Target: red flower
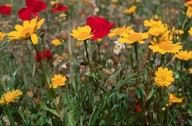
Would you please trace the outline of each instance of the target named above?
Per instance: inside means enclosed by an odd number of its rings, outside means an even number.
[[[136,112],[134,113],[137,113],[141,111],[141,106],[139,105],[137,105],[134,111]]]
[[[96,16],[91,16],[93,17],[88,17],[87,20],[87,26],[88,24],[91,28],[92,33],[93,31],[94,37],[93,35],[92,39],[95,40],[99,38],[102,38],[107,35],[110,31],[111,28],[113,28],[114,24],[110,22],[109,22],[104,18],[103,18]]]
[[[36,61],[39,62],[45,59],[46,57],[48,59],[49,58],[53,55],[52,54],[49,50],[45,50],[44,54],[43,52],[38,52],[40,53],[36,54]]]
[[[19,10],[18,15],[21,20],[29,20],[32,18],[30,17],[35,17],[39,15],[37,13],[42,11],[46,9],[47,6],[46,3],[40,0],[26,0],[26,4],[27,8],[23,8]]]
[[[49,50],[45,50],[45,58],[50,58],[52,54]]]
[[[10,15],[11,13],[11,5],[10,4],[6,4],[2,6],[0,6],[0,14],[6,15]]]
[[[68,8],[67,6],[63,6],[62,3],[57,3],[53,5],[52,12],[54,13],[66,11]]]

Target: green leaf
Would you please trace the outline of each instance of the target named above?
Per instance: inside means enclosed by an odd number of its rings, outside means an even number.
[[[153,87],[150,92],[147,96],[146,100],[147,102],[150,98],[151,100],[151,98],[156,90],[155,91]]]
[[[49,112],[59,117],[61,116],[57,113],[57,111],[53,109],[47,107],[45,103],[42,103],[41,108],[41,109]]]
[[[75,126],[76,124],[76,122],[74,118],[74,114],[72,110],[68,112],[68,120],[69,126]]]

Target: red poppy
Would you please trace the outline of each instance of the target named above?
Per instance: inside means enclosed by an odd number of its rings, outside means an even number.
[[[134,113],[137,113],[141,111],[141,106],[139,105],[137,105],[134,111],[136,112]]]
[[[52,12],[54,13],[66,11],[68,8],[67,6],[63,6],[62,3],[57,3],[53,5]]]
[[[36,61],[39,62],[45,59],[46,57],[48,59],[49,58],[53,55],[52,54],[49,50],[45,50],[44,54],[43,52],[38,52],[40,53],[36,54]]]
[[[51,51],[47,50],[45,50],[45,58],[50,58],[52,54]]]
[[[87,26],[88,24],[91,28],[92,33],[93,31],[94,36],[91,38],[94,40],[101,38],[102,38],[107,35],[110,31],[110,29],[114,27],[114,24],[110,22],[109,22],[104,18],[103,18],[96,16],[91,16],[93,17],[88,17],[87,20]]]
[[[27,8],[23,8],[19,10],[18,15],[21,20],[29,20],[32,18],[30,17],[35,17],[39,15],[37,13],[42,11],[46,9],[47,6],[46,3],[41,0],[26,0],[26,4]]]
[[[10,4],[7,4],[0,6],[0,14],[6,15],[10,15],[11,13],[11,5]]]

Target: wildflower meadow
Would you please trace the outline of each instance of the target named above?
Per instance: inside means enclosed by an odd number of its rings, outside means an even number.
[[[0,0],[0,125],[8,125],[15,126],[20,125],[33,126],[58,126],[67,125],[71,126],[110,125],[192,125],[192,19],[192,0],[4,0]]]

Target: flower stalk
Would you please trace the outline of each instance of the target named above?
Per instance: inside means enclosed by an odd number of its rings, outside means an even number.
[[[86,57],[90,71],[92,72],[92,69],[89,57],[89,55],[87,47],[87,41],[86,40],[82,41],[84,42],[86,53]]]

